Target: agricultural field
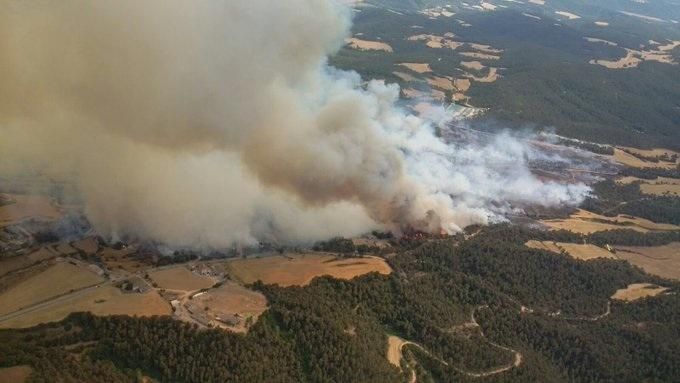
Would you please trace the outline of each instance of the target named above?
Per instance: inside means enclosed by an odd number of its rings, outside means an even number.
[[[597,214],[581,209],[565,219],[559,219],[541,220],[540,222],[553,230],[558,230],[563,229],[582,234],[588,234],[600,231],[622,229],[632,229],[640,232],[680,230],[680,226],[669,224],[656,223],[646,219],[624,215],[618,215],[614,217],[609,217]]]
[[[258,292],[251,290],[232,282],[225,282],[220,287],[212,289],[201,295],[193,298],[191,302],[198,310],[203,312],[215,321],[219,326],[235,332],[246,332],[249,327],[256,322],[259,317],[267,308],[267,301],[264,295]],[[224,319],[228,317],[228,321]]]
[[[183,266],[178,266],[148,273],[149,277],[157,286],[159,288],[176,290],[191,291],[212,287],[216,283],[210,278],[193,273]]]
[[[32,371],[32,369],[28,366],[23,365],[19,366],[15,366],[11,367],[0,368],[0,383],[23,383],[27,381]]]
[[[680,179],[664,177],[658,177],[652,180],[643,179],[631,176],[619,178],[616,182],[624,185],[636,182],[640,184],[640,190],[643,194],[664,196],[662,195],[680,196]]]
[[[0,205],[0,227],[11,225],[27,218],[40,218],[50,220],[57,219],[62,216],[62,212],[52,202],[48,197],[37,195],[30,195],[10,194],[5,196],[9,198],[14,203]]]
[[[171,306],[153,289],[145,293],[125,293],[115,286],[106,285],[98,288],[91,288],[80,293],[72,294],[63,299],[57,299],[27,313],[6,319],[0,318],[0,328],[25,328],[34,326],[38,324],[62,320],[71,313],[87,311],[99,316],[116,315],[142,316],[165,315],[171,315]]]
[[[5,275],[11,272],[25,268],[37,263],[45,261],[59,256],[59,253],[48,247],[42,247],[28,254],[9,257],[3,257],[0,261],[0,277]]]
[[[623,246],[616,246],[616,257],[627,261],[636,266],[640,267],[648,273],[665,278],[680,280],[680,242],[675,242],[670,244],[662,246],[645,247]]]
[[[340,279],[351,279],[357,276],[373,272],[377,272],[381,274],[390,274],[392,270],[388,264],[382,259],[377,257],[363,257],[340,259],[334,256],[312,253],[305,254],[293,254],[282,256],[278,255],[259,258],[240,259],[227,262],[227,271],[238,280],[244,283],[252,283],[260,280],[266,284],[277,284],[281,286],[306,286],[316,277],[327,275]]]
[[[668,288],[662,287],[647,283],[636,283],[627,286],[626,288],[617,290],[615,294],[612,297],[612,299],[625,301],[626,302],[630,302],[638,300],[644,298],[649,297],[653,297],[668,291]]]
[[[7,314],[73,291],[98,284],[105,280],[93,272],[84,267],[73,265],[67,262],[58,262],[45,270],[15,285],[0,293],[0,314]]]
[[[616,258],[612,253],[600,247],[590,244],[580,244],[545,241],[530,240],[526,244],[526,246],[537,249],[545,250],[557,253],[565,252],[569,255],[576,259],[587,260],[601,258]]]

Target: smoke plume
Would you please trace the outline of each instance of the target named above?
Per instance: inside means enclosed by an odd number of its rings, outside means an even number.
[[[578,202],[588,190],[584,185],[567,186],[538,181],[526,168],[527,150],[519,141],[506,138],[482,147],[447,145],[434,134],[433,124],[397,109],[398,87],[375,81],[363,85],[358,75],[329,68],[325,58],[341,47],[350,27],[350,11],[330,0],[198,0],[63,0],[7,1],[0,3],[0,149],[3,169],[20,172],[39,167],[44,171],[65,172],[76,178],[88,217],[99,232],[112,236],[133,235],[184,246],[205,245],[218,247],[261,240],[308,241],[335,235],[355,235],[377,227],[398,230],[407,226],[421,230],[454,232],[467,225],[499,219],[518,201],[551,205]]]

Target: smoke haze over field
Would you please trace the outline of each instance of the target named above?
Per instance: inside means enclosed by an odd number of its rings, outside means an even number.
[[[325,58],[340,47],[350,27],[349,10],[327,0],[204,0],[115,0],[9,1],[0,4],[0,150],[4,169],[19,172],[35,167],[75,173],[86,207],[86,214],[99,232],[113,236],[129,234],[183,246],[206,245],[217,247],[260,240],[309,241],[336,235],[352,236],[377,227],[396,229],[408,226],[424,230],[454,232],[467,225],[497,219],[515,203],[570,204],[579,202],[587,192],[586,186],[540,182],[525,167],[530,151],[521,141],[506,137],[481,147],[447,145],[434,135],[433,126],[395,107],[399,88],[374,81],[362,87],[358,75],[328,68]]]

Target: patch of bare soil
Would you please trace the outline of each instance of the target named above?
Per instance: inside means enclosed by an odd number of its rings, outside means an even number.
[[[556,253],[560,253],[565,252],[575,259],[586,260],[601,258],[617,258],[611,252],[597,246],[589,244],[579,244],[545,241],[530,240],[524,245],[533,248],[550,251]]]

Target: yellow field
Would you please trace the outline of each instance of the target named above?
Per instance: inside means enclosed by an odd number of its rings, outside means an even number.
[[[372,272],[378,272],[382,274],[388,274],[392,271],[388,264],[382,259],[377,257],[368,257],[344,259],[337,259],[333,256],[327,255],[313,254],[297,255],[268,257],[234,260],[227,263],[229,273],[244,283],[252,283],[259,280],[267,284],[278,284],[282,286],[307,285],[316,277],[326,275],[341,279],[349,279]]]
[[[9,196],[15,203],[3,206],[0,206],[0,227],[10,225],[27,218],[35,217],[36,218],[57,219],[63,214],[53,205],[48,197],[35,195],[28,195],[10,194]]]
[[[213,286],[215,282],[210,278],[193,273],[183,266],[179,266],[150,273],[149,274],[150,278],[161,288],[190,291],[206,288]]]
[[[613,156],[611,156],[615,161],[619,163],[630,167],[641,168],[649,167],[671,169],[678,165],[673,163],[668,162],[664,162],[660,161],[656,163],[654,162],[645,161],[626,152],[615,147]],[[643,155],[650,156],[647,151],[637,150],[636,151]],[[656,156],[661,154],[660,151]],[[626,149],[632,149],[631,147]]]
[[[661,177],[651,180],[641,179],[636,177],[628,176],[618,179],[616,182],[620,184],[630,184],[634,182],[640,182],[640,188],[643,194],[664,195],[680,195],[680,179]]]
[[[557,253],[564,251],[572,257],[576,259],[585,260],[600,258],[616,258],[613,254],[606,250],[597,246],[589,244],[580,244],[545,241],[530,240],[525,245],[529,247],[539,249],[551,251]]]
[[[89,290],[81,294],[76,293],[76,296],[71,299],[59,300],[56,303],[8,320],[0,322],[0,328],[25,328],[34,326],[38,324],[62,320],[71,313],[76,312],[88,311],[100,316],[113,315],[147,316],[158,315],[171,315],[171,309],[169,303],[162,299],[154,289],[144,294],[132,293],[124,294],[116,287],[108,285]]]
[[[630,302],[646,297],[652,297],[660,294],[668,290],[668,288],[662,287],[647,283],[637,283],[627,286],[626,288],[617,290],[615,294],[611,297],[612,299],[621,300],[628,302]]]
[[[85,287],[95,285],[104,281],[104,279],[85,268],[73,265],[67,262],[59,262],[44,271],[25,280],[19,283],[0,294],[0,314],[7,314],[32,305],[66,293],[72,290],[76,290]]]
[[[642,268],[642,269],[651,274],[666,278],[680,280],[680,242],[676,242],[668,245],[651,247],[638,247],[616,246],[616,257],[626,260],[632,264]]]
[[[400,65],[405,67],[415,72],[420,73],[432,72],[429,63],[402,63],[398,65]]]
[[[388,52],[393,52],[393,48],[388,44],[383,42],[377,41],[362,40],[355,38],[350,38],[345,41],[352,49],[363,50],[376,50]]]
[[[642,218],[619,215],[614,217],[608,217],[596,214],[585,210],[580,209],[568,218],[564,219],[542,220],[541,222],[554,230],[565,229],[576,233],[587,234],[599,231],[618,229],[630,229],[642,232],[655,231],[665,231],[680,230],[680,226],[668,224],[660,224]]]
[[[12,367],[0,368],[0,383],[21,383],[26,382],[32,370],[29,366],[25,366],[14,366]]]

